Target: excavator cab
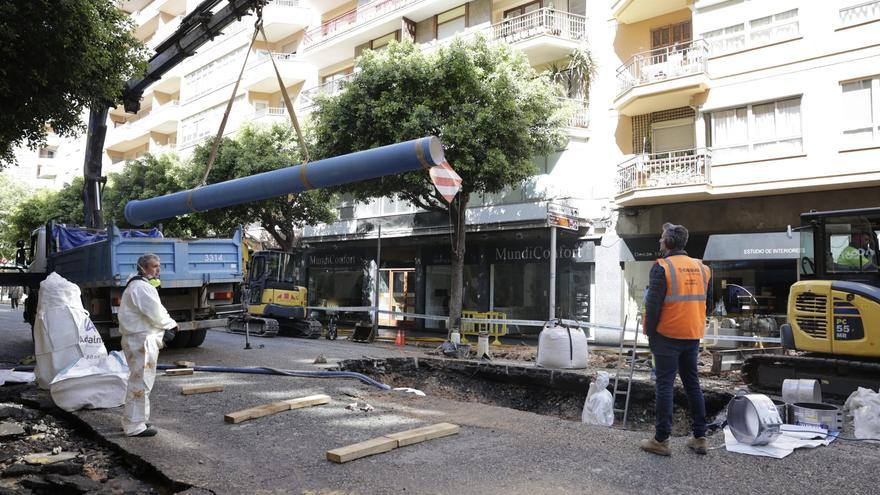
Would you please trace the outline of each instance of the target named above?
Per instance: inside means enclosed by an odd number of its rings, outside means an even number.
[[[788,305],[788,324],[781,329],[784,347],[798,350],[849,356],[880,357],[880,246],[880,208],[806,213],[802,215],[799,279],[791,288]]]

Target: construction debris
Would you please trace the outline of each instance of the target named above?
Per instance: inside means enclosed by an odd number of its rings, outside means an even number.
[[[182,368],[193,368],[196,364],[192,361],[182,360],[178,360],[173,363],[177,366],[179,366]]]
[[[447,423],[440,423],[378,437],[362,442],[330,450],[326,452],[327,459],[336,463],[342,463],[372,455],[387,452],[393,449],[429,440],[456,434],[461,430],[458,425]]]
[[[363,401],[359,400],[355,402],[348,404],[346,407],[347,410],[359,410],[367,412],[374,410],[374,407]]]
[[[200,385],[181,385],[181,393],[184,395],[200,394],[204,393],[217,392],[221,392],[224,390],[224,386],[221,384],[204,384]]]
[[[326,395],[321,394],[305,397],[286,400],[267,404],[227,414],[223,417],[227,423],[237,424],[247,420],[254,419],[284,411],[329,403],[330,397]]]
[[[328,362],[326,356],[323,354],[319,354],[315,359],[312,364],[325,364]]]

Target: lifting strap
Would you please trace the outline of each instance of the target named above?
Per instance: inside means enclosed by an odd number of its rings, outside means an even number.
[[[207,165],[200,183],[197,187],[206,185],[209,174],[215,160],[232,107],[250,54],[254,47],[258,33],[261,35],[268,48],[269,43],[263,28],[262,15],[262,8],[257,8],[257,19],[251,41],[244,58],[241,69],[234,85],[232,93],[228,101],[216,136],[213,142]],[[271,50],[266,49],[274,70],[286,108],[297,136],[299,146],[303,156],[303,161],[300,175],[304,186],[308,189],[313,188],[305,176],[305,166],[310,160],[308,150],[289,95],[287,91]],[[192,204],[192,190],[187,197],[187,204],[192,212],[199,212]]]

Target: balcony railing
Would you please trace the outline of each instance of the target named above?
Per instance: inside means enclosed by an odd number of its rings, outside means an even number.
[[[335,95],[342,91],[345,84],[352,80],[356,73],[354,72],[327,82],[319,86],[313,87],[305,90],[300,93],[300,108],[306,109],[311,108],[314,104],[314,99],[317,95],[322,94]]]
[[[700,148],[668,152],[637,155],[624,162],[618,167],[617,176],[617,195],[633,191],[673,186],[710,184],[711,152],[707,149]]]
[[[701,39],[656,49],[634,55],[629,61],[617,70],[618,88],[619,95],[637,86],[694,74],[705,73],[707,69],[708,51],[706,42]]]
[[[843,26],[849,26],[880,18],[880,0],[873,0],[842,8],[839,11],[840,21]]]
[[[589,110],[584,100],[568,98],[559,98],[560,101],[574,109],[574,113],[571,117],[568,123],[569,127],[582,128],[589,128]]]
[[[422,1],[423,0],[375,0],[325,22],[319,26],[308,31],[305,35],[302,43],[304,48],[308,48],[358,25],[390,13],[409,5]]]
[[[551,35],[575,41],[581,41],[586,39],[586,17],[579,15],[548,8],[543,8],[515,17],[509,18],[490,27],[490,36],[492,40],[514,43],[538,36]]]
[[[266,117],[287,117],[287,112],[285,107],[267,107],[256,110],[254,113],[253,118],[254,120]]]

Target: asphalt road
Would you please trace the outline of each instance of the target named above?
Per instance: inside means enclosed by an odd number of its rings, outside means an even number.
[[[160,430],[159,436],[147,439],[125,438],[119,428],[120,409],[77,412],[103,437],[159,469],[173,480],[220,493],[348,493],[371,494],[410,493],[470,494],[693,493],[876,493],[880,446],[837,441],[827,447],[798,451],[781,461],[725,452],[720,435],[710,438],[713,449],[707,456],[697,456],[686,449],[683,438],[673,439],[673,457],[663,458],[640,452],[636,445],[643,433],[597,427],[484,404],[384,392],[351,379],[314,379],[238,374],[198,373],[192,376],[158,378],[152,396],[152,421]],[[319,353],[331,360],[421,353],[417,350],[335,341],[282,338],[251,340],[255,349],[243,350],[243,336],[213,331],[201,348],[163,351],[159,362],[187,359],[203,365],[268,366],[292,369],[320,369],[311,363]],[[439,422],[453,422],[463,427],[458,435],[409,446],[340,465],[326,461],[325,451],[390,433]],[[328,405],[284,412],[234,425],[223,422],[223,414],[274,401],[319,393],[329,394],[333,400]],[[223,383],[226,389],[219,393],[184,396],[179,393],[180,384]],[[376,408],[370,412],[346,410],[356,395]]]
[[[0,303],[0,366],[5,366],[16,364],[22,359],[33,354],[33,347],[30,326],[23,321],[23,307],[12,310],[8,302]]]

